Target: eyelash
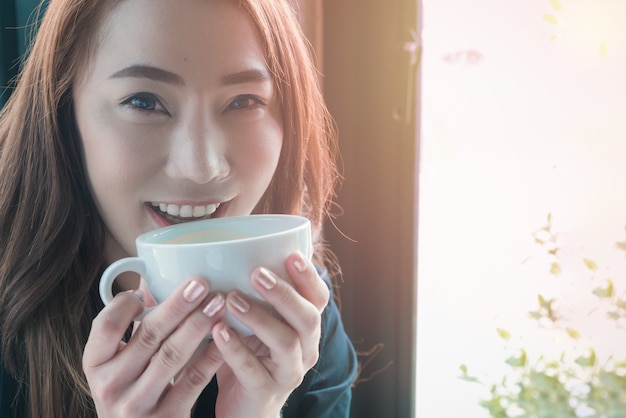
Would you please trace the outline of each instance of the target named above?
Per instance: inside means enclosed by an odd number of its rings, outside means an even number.
[[[167,113],[167,109],[163,106],[158,98],[154,94],[143,92],[131,95],[120,104],[124,106],[128,106],[135,110],[148,113],[155,112],[162,112]],[[230,102],[226,109],[227,110],[252,110],[257,108],[266,104],[260,97],[249,94],[238,96]],[[244,105],[238,105],[236,104],[244,101]],[[141,106],[139,103],[147,104],[147,106]]]
[[[238,96],[230,102],[226,110],[251,110],[255,109],[260,106],[264,106],[266,104],[260,97],[253,95],[247,94]],[[236,106],[236,102],[247,102],[242,106]]]
[[[150,93],[140,92],[142,93],[136,93],[124,100],[121,104],[125,106],[129,106],[138,111],[143,112],[151,113],[152,112],[167,112],[167,111],[158,98],[154,95]],[[149,104],[147,106],[141,106],[136,102],[141,102]]]

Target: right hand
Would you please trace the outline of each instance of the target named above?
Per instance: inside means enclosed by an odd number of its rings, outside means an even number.
[[[125,343],[121,340],[129,325],[144,309],[142,291],[121,292],[95,317],[83,355],[83,367],[99,417],[103,418],[180,417],[189,417],[195,401],[223,363],[222,358],[215,355],[217,350],[210,350],[206,343],[197,355],[193,355],[213,328],[224,316],[224,296],[218,293],[208,296],[209,290],[206,280],[198,278],[189,280],[178,288],[161,304],[153,308],[138,325],[129,341]]]

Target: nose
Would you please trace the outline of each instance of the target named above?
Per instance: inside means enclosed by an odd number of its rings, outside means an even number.
[[[229,175],[231,168],[226,155],[226,149],[227,143],[223,133],[218,129],[202,124],[190,125],[177,130],[170,144],[170,149],[166,165],[166,174],[172,179],[186,179],[198,184],[204,184],[225,178]]]

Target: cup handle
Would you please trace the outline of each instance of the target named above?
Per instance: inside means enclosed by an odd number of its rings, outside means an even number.
[[[119,275],[125,272],[135,272],[144,278],[146,275],[146,270],[144,261],[137,257],[128,257],[119,260],[111,264],[104,272],[100,280],[99,289],[100,297],[106,306],[113,298],[112,287],[115,280]]]

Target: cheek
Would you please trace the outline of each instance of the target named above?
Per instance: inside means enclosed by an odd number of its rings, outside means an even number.
[[[79,131],[82,139],[85,163],[90,181],[95,189],[117,187],[132,184],[150,175],[150,168],[155,160],[153,153],[156,148],[149,141],[137,138],[133,130],[118,123],[101,118],[83,119],[79,126]]]
[[[276,170],[282,147],[282,130],[276,129],[272,129],[261,140],[255,141],[250,145],[248,145],[246,151],[241,150],[239,154],[244,161],[241,165],[246,171],[248,176],[253,178],[258,182],[260,186],[267,187]]]

